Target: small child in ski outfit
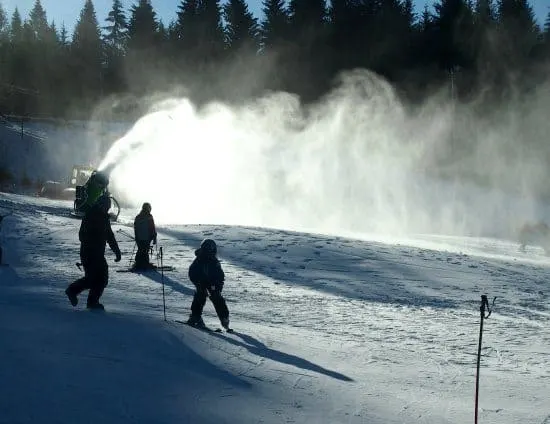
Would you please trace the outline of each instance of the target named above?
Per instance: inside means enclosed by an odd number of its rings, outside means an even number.
[[[190,266],[188,274],[191,281],[195,286],[196,290],[193,299],[191,307],[191,314],[187,323],[197,327],[204,327],[205,325],[202,319],[202,313],[206,302],[206,298],[209,297],[213,304],[222,325],[225,329],[229,329],[229,312],[224,298],[221,293],[224,285],[225,276],[220,263],[217,257],[217,246],[213,239],[205,239],[201,244],[200,248],[194,252],[196,257]]]

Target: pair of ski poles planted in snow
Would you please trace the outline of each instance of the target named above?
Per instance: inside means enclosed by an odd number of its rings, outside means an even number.
[[[157,248],[155,244],[157,264],[160,264],[161,278],[162,291],[163,305],[163,309],[164,321],[167,321],[166,314],[165,288],[164,279],[164,275],[163,252],[163,247]],[[129,262],[129,266],[131,266],[136,247],[137,245],[133,236],[127,232],[119,228],[118,232],[124,235],[130,239],[134,241],[134,244],[132,252],[130,256]],[[151,245],[151,254],[153,254],[153,248]]]

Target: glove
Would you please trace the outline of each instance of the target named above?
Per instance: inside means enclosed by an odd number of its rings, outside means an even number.
[[[119,252],[116,253],[115,262],[117,262],[117,263],[121,261],[121,253]]]

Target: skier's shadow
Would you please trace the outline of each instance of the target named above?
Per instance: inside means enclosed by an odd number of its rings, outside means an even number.
[[[164,284],[168,287],[175,291],[185,295],[194,296],[194,289],[189,288],[175,281],[168,277],[165,272],[164,277]],[[158,271],[147,271],[145,272],[140,272],[139,274],[157,283],[162,284],[163,282],[163,278],[162,274]]]
[[[263,343],[251,336],[235,331],[232,334],[237,336],[243,340],[243,342],[234,339],[234,338],[217,333],[212,334],[233,345],[246,348],[250,353],[282,363],[292,365],[299,368],[319,373],[342,381],[353,382],[353,379],[341,373],[324,368],[309,361],[291,354],[286,353],[270,348]]]

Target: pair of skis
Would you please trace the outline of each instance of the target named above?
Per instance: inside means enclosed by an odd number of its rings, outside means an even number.
[[[116,270],[116,272],[123,273],[129,272],[136,273],[143,273],[153,271],[163,272],[170,271],[175,271],[175,267],[171,266],[156,266],[151,268],[143,269],[134,269],[136,268],[120,269]],[[84,271],[81,263],[77,261],[76,265],[80,271]]]
[[[116,270],[116,272],[123,273],[131,272],[132,273],[144,273],[152,271],[163,272],[171,271],[175,271],[175,267],[171,266],[156,266],[156,267],[145,269],[133,269],[135,268],[122,269]]]
[[[225,332],[230,333],[234,333],[234,330],[231,328],[223,329],[219,327],[214,329],[207,326],[198,326],[190,324],[186,321],[180,320],[175,320],[176,323],[183,324],[187,325],[198,330],[213,333],[221,333],[225,331]]]

